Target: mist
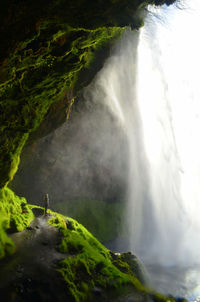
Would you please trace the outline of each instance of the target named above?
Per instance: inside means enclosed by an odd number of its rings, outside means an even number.
[[[84,89],[77,99],[77,103],[68,122],[48,136],[40,140],[23,152],[21,165],[12,185],[18,195],[24,195],[32,203],[41,204],[42,195],[48,191],[53,203],[69,203],[74,199],[82,198],[100,200],[111,203],[116,202],[124,202],[125,221],[128,226],[128,240],[124,246],[138,255],[147,263],[157,263],[166,265],[199,263],[199,233],[200,229],[199,216],[200,211],[199,200],[200,163],[199,156],[198,130],[200,126],[200,115],[199,64],[200,42],[198,37],[199,19],[199,6],[197,1],[192,1],[192,7],[181,10],[175,6],[165,7],[156,10],[150,7],[145,26],[139,31],[128,30],[113,50],[109,59],[90,85]]]
[[[129,166],[128,160],[129,156],[129,147],[126,129],[116,113],[110,105],[110,95],[106,89],[105,82],[108,82],[110,78],[109,74],[111,66],[123,56],[123,53],[119,53],[120,45],[124,42],[119,42],[113,50],[111,58],[106,62],[104,67],[89,86],[83,90],[77,98],[69,120],[49,135],[37,141],[23,150],[19,169],[11,186],[18,194],[26,197],[30,203],[43,205],[43,196],[46,192],[49,193],[51,205],[63,202],[67,203],[77,199],[89,199],[102,200],[106,202],[122,202],[126,203],[127,197]],[[118,84],[112,87],[112,83],[108,83],[113,92],[119,90],[124,93]],[[129,101],[126,94],[123,97],[129,107]],[[137,45],[138,32],[134,37],[136,47]],[[123,69],[125,82],[128,74]],[[134,65],[132,69],[133,74],[136,67]],[[136,51],[133,60],[135,61]],[[128,40],[124,37],[123,41]]]

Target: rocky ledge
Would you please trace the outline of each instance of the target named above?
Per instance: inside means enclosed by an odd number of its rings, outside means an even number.
[[[11,233],[10,237],[15,247],[14,253],[0,261],[0,293],[4,302],[21,301],[19,302],[36,301],[41,302],[66,301],[105,301],[109,302],[113,301],[117,302],[138,301],[168,301],[175,302],[173,298],[167,298],[150,290],[145,287],[145,277],[142,269],[136,257],[129,252],[120,254],[112,252],[107,249],[90,233],[80,224],[71,218],[49,211],[48,215],[44,216],[42,207],[30,206],[35,214],[35,217],[30,224],[24,231]]]

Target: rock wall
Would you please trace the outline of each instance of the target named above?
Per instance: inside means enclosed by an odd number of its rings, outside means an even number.
[[[23,147],[30,134],[37,129],[48,113],[52,105],[58,102],[64,103],[63,107],[65,112],[64,119],[68,117],[74,98],[79,90],[89,82],[100,67],[112,44],[121,34],[126,25],[137,29],[142,23],[141,11],[143,7],[150,3],[160,4],[164,3],[171,4],[171,0],[166,1],[112,0],[108,1],[100,0],[96,1],[88,0],[49,0],[40,1],[20,0],[5,0],[1,2],[0,23],[1,46],[0,53],[0,187],[4,187],[13,177],[18,167],[20,154]]]

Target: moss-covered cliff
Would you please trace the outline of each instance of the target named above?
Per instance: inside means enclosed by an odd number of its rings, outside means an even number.
[[[0,190],[0,259],[8,255],[12,254],[15,250],[15,246],[13,242],[10,238],[7,233],[19,232],[28,226],[34,217],[34,216],[31,210],[28,206],[25,198],[20,198],[13,193],[10,189],[6,188]]]
[[[38,207],[32,207],[33,212],[37,215],[29,227],[23,232],[14,235],[13,239],[16,243],[16,253],[5,261],[0,261],[0,293],[4,302],[21,301],[19,302],[32,301],[44,302],[47,301],[69,301],[73,302],[98,301],[105,301],[109,302],[114,301],[137,301],[146,302],[144,301],[176,302],[173,298],[167,298],[148,289],[144,285],[144,276],[143,271],[136,257],[130,253],[114,253],[105,248],[99,241],[80,224],[76,221],[68,217],[49,211],[48,217],[43,215],[43,209]],[[11,197],[10,192],[6,193]],[[31,208],[29,205],[29,210],[31,213]]]
[[[42,0],[3,0],[1,4],[0,17],[0,33],[1,37],[0,58],[0,259],[15,252],[15,246],[8,233],[25,229],[34,218],[32,211],[25,200],[18,197],[10,190],[5,187],[14,176],[19,164],[21,151],[32,132],[38,131],[34,139],[44,135],[60,125],[68,117],[76,96],[81,89],[88,84],[101,67],[113,44],[121,35],[127,26],[134,28],[140,27],[143,22],[141,15],[142,9],[149,4],[171,4],[174,0],[96,0]],[[107,250],[90,234],[75,222],[66,223],[66,218],[56,215],[50,222],[62,231],[63,239],[59,249],[64,253],[75,253],[75,257],[69,257],[60,263],[59,271],[66,283],[72,301],[88,301],[96,286],[112,290],[115,286],[128,285],[141,293],[142,297],[151,296],[130,271],[129,267],[120,259],[113,259]],[[80,271],[84,270],[84,280],[78,280]],[[154,300],[158,299],[165,300],[165,297],[158,297],[152,294]],[[57,115],[57,110],[63,112]],[[41,123],[46,126],[41,127]]]
[[[61,123],[68,117],[74,98],[79,90],[90,82],[96,72],[100,69],[112,43],[122,34],[125,26],[130,26],[137,29],[143,22],[140,13],[143,7],[150,3],[161,4],[165,3],[169,4],[174,1],[150,0],[146,1],[136,0],[117,0],[103,1],[79,0],[75,1],[69,0],[34,1],[26,0],[6,0],[1,3],[0,22],[1,45],[0,50],[0,187],[4,186],[13,178],[18,166],[21,151],[31,132],[36,130],[49,112],[52,117],[53,122],[48,124],[47,132]],[[61,118],[55,118],[55,107],[49,108],[56,103],[61,103],[61,109],[64,113]],[[38,135],[44,135],[40,131]]]
[[[1,144],[0,183],[2,187],[12,178],[18,165],[20,152],[30,132],[37,129],[51,105],[55,102],[64,101],[65,105],[64,112],[64,118],[68,117],[74,96],[73,92],[75,85],[84,69],[89,69],[95,57],[93,53],[97,52],[102,48],[106,48],[110,42],[118,37],[123,30],[119,28],[106,28],[91,30],[73,28],[65,24],[59,24],[55,21],[42,21],[38,26],[38,31],[34,37],[18,44],[12,55],[4,61],[4,66],[2,70],[4,81],[1,86],[0,95],[1,99],[0,103],[1,107]],[[88,83],[88,79],[83,79],[84,83]],[[55,123],[59,124],[59,120]]]

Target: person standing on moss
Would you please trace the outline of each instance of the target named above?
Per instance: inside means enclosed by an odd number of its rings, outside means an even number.
[[[45,207],[44,211],[44,215],[47,216],[47,211],[49,207],[49,196],[50,195],[46,194],[44,196],[44,209]]]

